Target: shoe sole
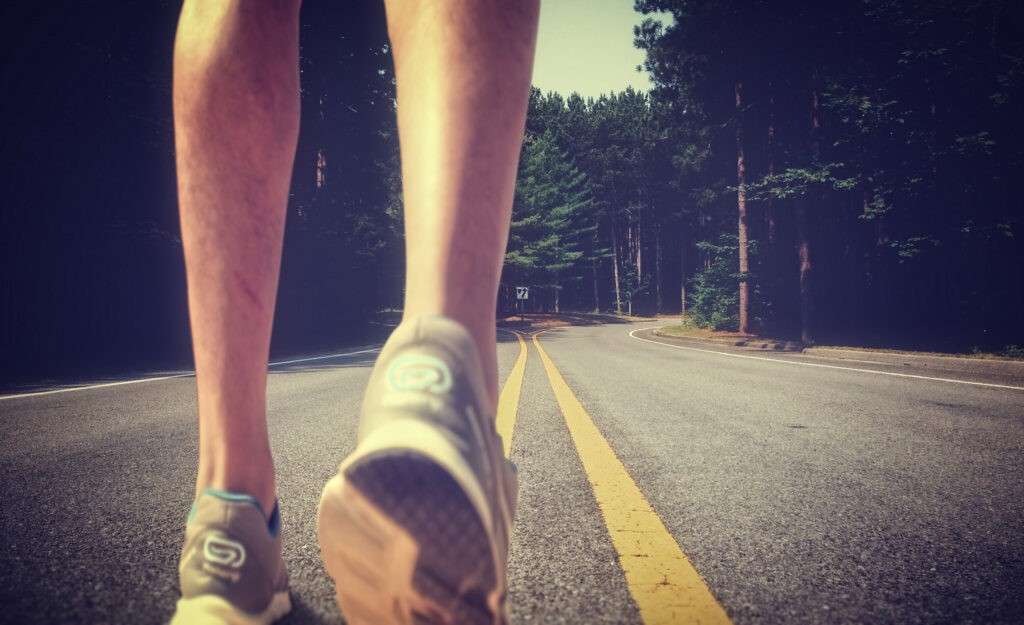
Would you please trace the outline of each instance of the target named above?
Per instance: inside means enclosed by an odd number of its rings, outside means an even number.
[[[490,535],[466,491],[446,468],[420,450],[391,448],[365,453],[347,461],[324,489],[318,513],[318,535],[325,567],[335,582],[338,603],[350,625],[379,624],[418,625],[445,623],[492,625],[505,623],[503,583],[500,590]]]
[[[169,625],[269,625],[290,612],[292,608],[289,591],[285,590],[274,594],[273,598],[267,609],[258,614],[250,614],[239,610],[226,600],[221,597],[213,595],[204,595],[187,599],[183,598],[178,600],[175,612]]]

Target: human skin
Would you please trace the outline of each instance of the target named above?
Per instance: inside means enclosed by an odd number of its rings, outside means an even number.
[[[299,0],[186,0],[180,17],[174,56],[174,110],[180,212],[199,403],[199,467],[196,492],[207,487],[253,495],[269,513],[275,502],[274,470],[266,423],[266,375],[287,203],[299,125],[298,23]],[[453,0],[422,2],[391,0],[385,3],[396,72],[407,255],[404,317],[443,314],[463,324],[476,342],[493,408],[498,401],[495,304],[508,232],[517,164],[524,129],[540,0],[511,1]]]

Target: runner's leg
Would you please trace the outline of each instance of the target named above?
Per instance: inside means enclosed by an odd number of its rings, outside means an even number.
[[[181,14],[174,53],[174,112],[181,225],[187,272],[189,304],[198,389],[200,452],[197,493],[206,487],[253,495],[268,513],[274,508],[275,482],[265,416],[266,371],[279,270],[285,214],[299,121],[298,32],[299,1],[243,2],[224,0],[186,0]]]
[[[506,244],[532,71],[539,5],[538,0],[413,2],[388,0],[386,6],[396,71],[407,253],[405,319],[428,314],[443,314],[461,323],[471,333],[479,353],[488,392],[495,407],[498,394],[495,327],[495,306]]]

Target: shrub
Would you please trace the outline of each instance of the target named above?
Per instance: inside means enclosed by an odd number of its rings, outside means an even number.
[[[691,279],[691,286],[688,292],[688,305],[687,312],[697,326],[717,330],[738,330],[739,297],[738,288],[740,275],[734,270],[738,264],[738,248],[735,235],[722,235],[717,243],[705,242],[698,243],[698,247],[710,257],[710,264],[696,273]]]

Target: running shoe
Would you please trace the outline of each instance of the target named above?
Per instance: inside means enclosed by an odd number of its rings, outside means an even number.
[[[383,349],[373,371],[363,402],[357,448],[323,490],[318,513],[318,534],[325,567],[335,582],[338,602],[349,625],[434,623],[485,625],[507,624],[506,579],[507,558],[518,485],[497,433],[475,345],[463,326],[449,319],[437,316],[419,318],[399,325]]]
[[[268,625],[291,611],[286,569],[283,562],[279,512],[276,505],[269,519],[259,504],[251,497],[206,488],[198,496],[190,513],[179,570],[182,595],[170,625],[217,624],[240,625]]]

